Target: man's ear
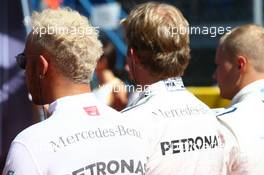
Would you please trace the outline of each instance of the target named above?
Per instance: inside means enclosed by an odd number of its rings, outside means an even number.
[[[44,77],[46,74],[48,70],[48,66],[49,66],[47,59],[42,55],[40,55],[39,58],[38,70],[39,76]]]
[[[236,63],[239,70],[245,70],[246,66],[248,62],[247,58],[243,56],[238,56],[237,58],[237,62]]]

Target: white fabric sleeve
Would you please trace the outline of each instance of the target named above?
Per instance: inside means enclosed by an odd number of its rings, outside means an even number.
[[[7,158],[4,170],[2,175],[39,175],[41,174],[39,169],[37,166],[36,162],[33,157],[30,151],[26,146],[26,145],[21,142],[17,141],[13,141],[10,148]]]
[[[240,148],[238,140],[234,132],[231,128],[226,122],[219,118],[217,118],[221,125],[221,133],[224,134],[225,146],[224,144],[225,150],[225,170],[225,174],[226,174],[230,175],[239,170],[239,167],[241,163],[240,158]]]

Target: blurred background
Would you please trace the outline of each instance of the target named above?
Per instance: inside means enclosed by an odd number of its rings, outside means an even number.
[[[29,99],[24,80],[24,72],[19,69],[15,63],[15,55],[23,51],[26,35],[31,29],[24,25],[23,21],[26,21],[33,11],[40,11],[45,8],[69,7],[78,11],[82,14],[88,17],[94,26],[98,27],[101,41],[103,41],[105,54],[98,66],[92,85],[94,89],[98,89],[98,85],[105,84],[103,76],[117,77],[117,84],[121,86],[125,84],[133,84],[126,71],[126,47],[123,30],[119,24],[120,19],[124,18],[135,5],[148,1],[138,0],[38,0],[1,0],[0,9],[0,96],[0,171],[4,163],[5,158],[11,142],[18,133],[25,128],[41,120],[41,114],[36,106],[33,105]],[[263,0],[257,0],[167,0],[159,2],[165,2],[174,5],[180,9],[189,22],[191,27],[217,27],[232,28],[243,24],[250,23],[263,24]],[[214,108],[227,106],[229,102],[219,98],[219,90],[215,82],[212,78],[212,74],[215,68],[214,61],[215,51],[220,34],[191,34],[191,58],[189,66],[183,78],[184,82],[188,89],[210,106]],[[111,105],[119,110],[125,107],[129,100],[123,98],[123,94],[119,94],[118,99],[118,103]],[[104,69],[110,70],[114,74],[99,74]],[[100,95],[106,92],[99,92]]]

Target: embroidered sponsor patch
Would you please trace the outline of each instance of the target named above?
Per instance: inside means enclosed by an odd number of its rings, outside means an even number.
[[[208,136],[198,136],[194,138],[186,138],[175,140],[160,142],[161,149],[161,153],[163,156],[172,154],[176,154],[180,153],[196,151],[201,150],[221,148],[222,150],[224,144],[222,140],[221,136],[214,135],[210,136],[212,135]]]
[[[97,107],[95,106],[88,106],[90,107],[85,107],[83,108],[88,115],[93,116],[99,116],[100,114]]]
[[[144,175],[146,170],[146,165],[140,160],[136,160],[130,159],[132,160],[111,160],[108,162],[101,162],[103,161],[93,163],[80,168],[79,169],[72,172],[71,175],[78,175],[95,174],[99,175],[104,174],[139,174]]]
[[[175,79],[170,79],[164,80],[165,87],[166,87],[168,91],[182,90],[184,87],[184,86],[181,79],[179,78]]]

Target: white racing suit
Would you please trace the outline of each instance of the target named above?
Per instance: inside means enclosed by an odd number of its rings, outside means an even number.
[[[232,100],[231,106],[218,114],[219,121],[224,125],[223,131],[225,131],[226,141],[226,174],[231,175],[264,175],[264,80],[258,80],[248,85],[238,92]],[[237,146],[233,146],[236,144]],[[234,148],[238,146],[238,148]]]
[[[93,175],[116,174],[137,174],[141,175],[145,174],[145,164],[146,160],[144,143],[141,132],[131,121],[123,120],[119,113],[97,101],[92,94],[88,93],[73,96],[63,97],[51,104],[49,109],[52,114],[48,119],[32,126],[22,131],[13,141],[8,156],[4,170],[3,175]]]
[[[125,116],[139,122],[139,126],[143,128],[145,134],[144,137],[149,144],[148,159],[146,170],[148,175],[221,175],[223,168],[224,153],[223,142],[223,138],[219,130],[220,127],[213,112],[203,103],[185,89],[180,77],[176,77],[160,81],[151,85],[144,90],[134,102],[132,107],[127,108],[122,112]]]

